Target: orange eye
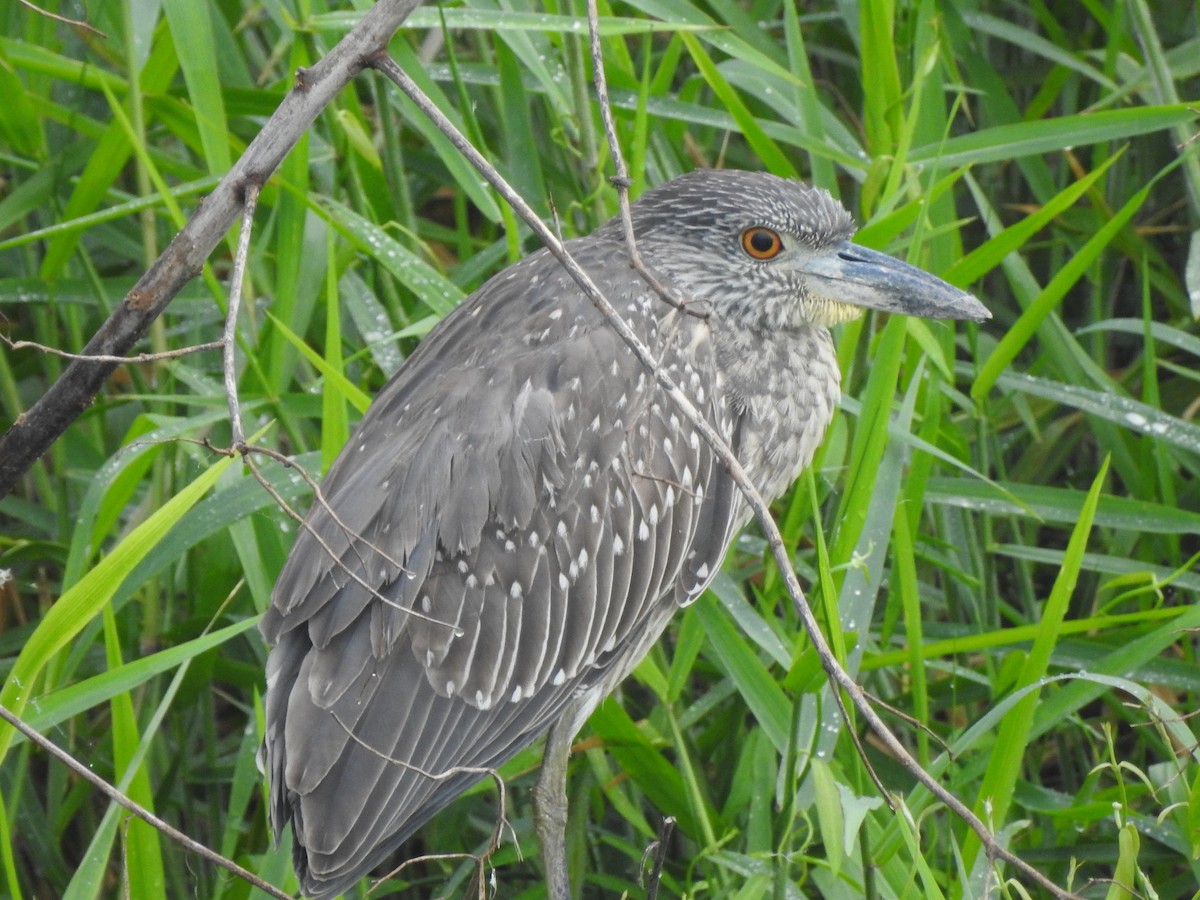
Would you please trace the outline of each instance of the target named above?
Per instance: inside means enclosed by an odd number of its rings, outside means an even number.
[[[779,234],[769,228],[761,227],[751,227],[742,233],[741,242],[744,251],[751,257],[758,260],[768,260],[777,256],[784,248]]]

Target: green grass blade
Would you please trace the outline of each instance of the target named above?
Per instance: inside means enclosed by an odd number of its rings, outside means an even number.
[[[694,36],[683,32],[680,36],[705,80],[735,120],[740,131],[759,157],[767,170],[781,176],[795,178],[799,177],[794,167],[779,147],[766,133],[733,88],[725,78]]]
[[[914,149],[910,155],[910,162],[937,162],[944,166],[976,165],[1027,156],[1058,152],[1065,147],[1082,147],[1104,142],[1116,142],[1157,131],[1170,129],[1193,120],[1196,114],[1186,103],[1152,107],[1103,111],[1028,122],[1000,125],[949,138],[935,145]]]
[[[135,818],[128,822],[123,832],[124,872],[129,895],[148,900],[165,897],[165,875],[158,831],[148,823]],[[133,763],[139,740],[137,721],[130,693],[120,693],[111,698],[113,758],[114,770],[125,775],[129,785],[126,794],[130,799],[152,812],[156,809],[147,767]],[[105,645],[110,669],[122,667],[120,640],[111,606],[105,606],[103,610]]]
[[[229,457],[217,462],[180,491],[130,534],[73,587],[59,598],[24,645],[0,691],[0,703],[17,715],[22,713],[44,667],[105,605],[124,579],[164,535],[215,483],[232,462]],[[0,760],[4,759],[15,731],[6,725],[0,728]]]
[[[344,397],[361,413],[366,411],[370,404],[372,398],[348,380],[340,369],[334,367],[322,356],[310,348],[304,340],[281,321],[268,312],[268,316],[287,341],[295,347],[320,371],[326,382],[336,386],[340,395]]]
[[[209,173],[220,176],[229,171],[231,164],[227,122],[219,70],[214,63],[218,56],[213,30],[210,6],[190,0],[164,0],[163,5],[188,90],[188,97],[193,107]]]
[[[1102,488],[1107,477],[1108,465],[1106,461],[1094,479],[1076,525],[1073,529],[1063,560],[1063,564],[1043,609],[1037,634],[1022,666],[1016,688],[1031,688],[1047,674],[1051,654],[1060,637],[1060,630],[1080,574],[1083,557],[1091,534]],[[1030,691],[1003,721],[978,793],[975,812],[987,815],[987,820],[998,828],[1005,823],[1013,798],[1012,793],[1022,768],[1038,703],[1038,691]],[[978,837],[972,832],[964,845],[963,856],[967,869],[971,868],[980,848]]]
[[[1099,256],[1104,252],[1140,209],[1150,195],[1150,184],[1132,197],[1059,271],[1038,297],[1009,329],[982,366],[971,388],[971,396],[978,401],[987,394],[1000,376],[1029,342],[1033,335],[1078,280],[1082,278]]]

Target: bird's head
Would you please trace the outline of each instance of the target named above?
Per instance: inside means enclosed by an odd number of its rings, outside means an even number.
[[[913,266],[849,241],[855,226],[849,214],[827,191],[764,173],[729,170],[698,170],[650,190],[633,205],[632,214],[639,251],[650,265],[665,275],[682,294],[705,301],[720,318],[741,321],[749,327],[786,328],[830,325],[854,319],[869,308],[931,318],[985,320],[991,315],[976,298]],[[616,220],[603,226],[607,236],[620,239],[620,222]]]

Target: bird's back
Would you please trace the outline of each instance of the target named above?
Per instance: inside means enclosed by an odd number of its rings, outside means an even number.
[[[605,693],[635,664],[677,605],[697,597],[718,568],[739,514],[737,494],[708,448],[554,260],[540,252],[497,276],[433,331],[374,403],[329,474],[281,576],[262,629],[269,642],[266,754],[275,830],[294,822],[297,870],[313,896],[332,896],[360,877],[489,767],[498,766],[544,731],[574,698]],[[629,272],[619,245],[597,236],[572,242],[571,250],[712,423],[736,442],[737,424],[721,393],[708,320],[673,311]]]

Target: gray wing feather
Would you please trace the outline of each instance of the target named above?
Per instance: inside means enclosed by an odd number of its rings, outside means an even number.
[[[729,540],[735,504],[722,494],[715,504],[687,486],[714,473],[707,445],[689,438],[654,383],[549,258],[535,254],[476,294],[432,333],[378,398],[324,482],[322,497],[338,518],[317,502],[279,579],[261,630],[275,645],[268,666],[266,760],[272,780],[272,818],[277,834],[291,817],[295,826],[297,867],[309,892],[326,897],[352,883],[479,776],[445,773],[457,767],[494,767],[534,739],[586,688],[616,683],[665,621],[664,607],[688,598],[710,579]],[[703,323],[688,319],[678,339],[716,394]],[[661,306],[650,299],[629,305],[635,327],[655,343]],[[526,347],[501,346],[495,335],[531,335]],[[437,358],[450,350],[465,366],[448,373]],[[541,284],[533,294],[514,294],[516,284]],[[719,425],[716,396],[705,406]],[[689,588],[671,593],[680,576]]]

